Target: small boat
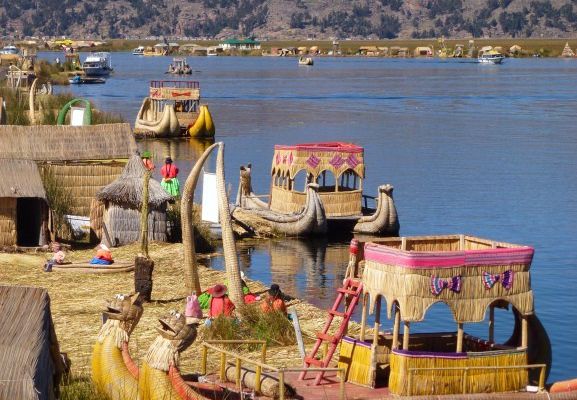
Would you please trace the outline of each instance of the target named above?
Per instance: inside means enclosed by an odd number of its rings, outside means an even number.
[[[20,49],[13,45],[6,45],[8,46],[4,46],[0,51],[0,54],[11,55],[17,55],[20,53]]]
[[[176,74],[181,75],[183,74],[188,75],[192,74],[192,70],[188,63],[186,58],[179,57],[175,57],[172,62],[169,66],[167,73],[172,74]]]
[[[198,81],[150,81],[149,96],[144,99],[136,119],[134,133],[138,136],[167,137],[187,136],[194,137],[214,137],[215,128],[212,118],[207,106],[200,103],[200,86]]]
[[[364,151],[362,147],[350,143],[336,142],[299,144],[291,146],[275,146],[271,169],[271,192],[269,196],[260,196],[252,193],[250,168],[241,168],[241,176],[234,217],[243,224],[252,227],[258,234],[259,224],[244,215],[263,218],[272,222],[289,220],[295,223],[295,218],[310,218],[312,213],[316,224],[299,224],[299,230],[277,230],[283,234],[297,236],[315,235],[328,233],[335,234],[348,234],[352,232],[380,235],[398,235],[399,225],[396,209],[392,196],[393,187],[389,185],[380,185],[377,197],[363,195],[362,184],[364,177]],[[369,207],[369,200],[375,201],[375,207]],[[262,197],[269,197],[268,202],[262,201]]]
[[[107,82],[104,78],[99,78],[83,77],[79,75],[75,75],[75,76],[69,79],[69,83],[72,84],[103,84]]]
[[[132,54],[135,55],[144,55],[145,49],[145,47],[143,46],[138,46],[138,47],[133,49]]]
[[[299,57],[298,63],[299,65],[310,66],[314,65],[314,61],[312,57]]]
[[[488,64],[501,64],[505,58],[504,55],[494,50],[490,50],[485,52],[480,56],[478,57],[478,61],[479,63]]]
[[[113,70],[111,63],[110,57],[110,53],[106,52],[98,52],[96,53],[92,53],[87,57],[85,61],[82,65],[82,69],[86,76],[108,76]]]

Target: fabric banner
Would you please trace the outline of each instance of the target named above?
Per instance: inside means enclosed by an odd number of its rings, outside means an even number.
[[[203,221],[211,222],[215,223],[219,223],[218,201],[217,190],[216,174],[204,172],[203,177],[202,209],[201,217]]]

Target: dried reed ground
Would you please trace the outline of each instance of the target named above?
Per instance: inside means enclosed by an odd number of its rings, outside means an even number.
[[[134,291],[133,273],[115,274],[84,274],[64,272],[45,273],[42,269],[43,261],[52,254],[0,254],[0,283],[11,285],[41,286],[47,289],[51,299],[51,310],[61,350],[67,352],[72,362],[72,370],[75,376],[88,376],[90,372],[90,363],[92,348],[100,325],[103,301],[117,293],[128,293]],[[186,293],[183,278],[183,244],[151,243],[149,248],[150,256],[155,262],[152,302],[144,305],[144,313],[130,340],[131,355],[139,364],[156,335],[157,318],[167,311],[173,309],[184,310]],[[317,331],[321,331],[326,319],[326,312],[298,299],[287,301],[288,306],[296,306],[308,351]],[[267,350],[267,363],[277,367],[303,365],[296,345],[280,347],[273,344]],[[200,366],[200,344],[204,335],[202,326],[198,340],[181,355],[181,370],[185,373],[199,372]],[[220,254],[198,255],[200,265],[200,278],[203,289],[215,284],[225,282],[225,273],[202,266],[203,261]],[[114,258],[119,261],[132,260],[139,249],[135,244],[112,250]],[[95,254],[92,250],[72,251],[67,254],[67,260],[80,262],[89,260]],[[268,288],[259,281],[246,281],[253,293],[263,292]],[[219,359],[217,355],[209,353],[209,365],[214,372]],[[261,352],[236,349],[257,361]],[[351,322],[348,332],[358,332],[359,325]]]

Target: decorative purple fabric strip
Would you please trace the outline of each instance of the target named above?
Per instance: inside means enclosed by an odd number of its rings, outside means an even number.
[[[306,163],[312,168],[316,168],[319,164],[321,160],[313,154],[306,160]]]
[[[475,250],[451,252],[428,252],[404,251],[387,246],[373,243],[366,243],[364,251],[366,260],[373,261],[384,264],[395,265],[399,265],[410,268],[448,268],[460,266],[499,265],[526,264],[530,264],[533,258],[534,248],[526,246],[511,248],[500,248],[481,250]]]

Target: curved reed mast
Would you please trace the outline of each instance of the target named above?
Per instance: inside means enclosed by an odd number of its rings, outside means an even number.
[[[192,219],[194,192],[203,166],[214,148],[219,147],[216,170],[219,216],[221,227],[226,271],[229,284],[229,293],[232,301],[239,305],[244,303],[243,299],[241,279],[231,221],[225,185],[224,166],[224,143],[217,142],[206,149],[191,171],[185,183],[181,203],[182,230],[184,250],[185,272],[185,281],[187,292],[195,291],[198,296],[202,293],[196,260]]]

